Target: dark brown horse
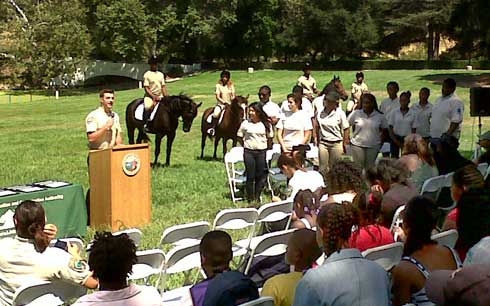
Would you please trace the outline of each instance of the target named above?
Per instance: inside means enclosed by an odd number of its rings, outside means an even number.
[[[161,142],[163,137],[167,135],[167,141],[166,160],[165,165],[169,167],[172,146],[178,125],[178,118],[182,117],[184,132],[189,132],[193,121],[197,115],[198,109],[202,103],[197,104],[188,96],[182,94],[178,95],[165,97],[161,100],[152,122],[152,129],[155,134],[155,156],[153,166],[157,165]],[[135,118],[135,112],[137,107],[142,103],[143,99],[135,99],[126,107],[126,121],[129,143],[134,145],[134,135],[135,129],[138,129],[138,137],[136,142],[149,141],[148,135],[144,131],[144,125],[142,121]]]
[[[217,149],[220,139],[223,139],[223,158],[227,151],[227,140],[232,139],[234,147],[237,143],[237,132],[245,116],[246,107],[248,104],[248,97],[238,96],[232,100],[231,104],[225,107],[221,122],[215,128],[213,159],[217,159]],[[204,111],[202,118],[201,131],[202,135],[201,150],[201,158],[203,158],[206,139],[208,137],[213,138],[206,132],[213,126],[207,122],[207,117],[213,113],[214,107],[210,107]],[[212,120],[218,120],[217,118]]]
[[[326,94],[327,94],[332,91],[334,91],[338,93],[339,94],[341,99],[345,101],[348,97],[347,92],[346,92],[340,79],[340,76],[336,76],[334,75],[333,79],[328,83],[324,86],[323,90],[319,93],[319,96]]]

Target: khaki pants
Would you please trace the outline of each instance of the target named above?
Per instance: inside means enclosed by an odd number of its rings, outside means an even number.
[[[334,142],[320,141],[319,148],[319,169],[321,173],[327,173],[333,165],[336,162],[341,159],[343,152],[343,148],[342,141]]]
[[[146,111],[150,110],[153,106],[153,99],[150,97],[144,97],[144,106]]]
[[[375,165],[375,163],[378,153],[379,153],[380,145],[376,145],[375,147],[360,147],[352,144],[351,147],[352,151],[353,161],[359,165],[365,170]]]

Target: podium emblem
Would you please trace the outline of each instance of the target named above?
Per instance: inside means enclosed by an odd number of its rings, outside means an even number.
[[[124,156],[122,160],[122,168],[124,173],[129,176],[133,176],[137,174],[139,171],[141,167],[141,162],[139,157],[135,154],[131,153]]]

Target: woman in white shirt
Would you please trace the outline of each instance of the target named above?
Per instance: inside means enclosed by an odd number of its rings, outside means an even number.
[[[324,100],[324,109],[315,116],[316,123],[315,125],[317,129],[315,142],[319,149],[319,161],[320,171],[324,173],[328,172],[332,165],[340,159],[343,152],[343,145],[349,145],[349,125],[345,114],[338,106],[339,95],[335,92],[326,93]]]
[[[281,118],[276,126],[277,128],[277,135],[278,141],[281,146],[283,152],[291,152],[293,146],[310,143],[309,142],[313,128],[310,116],[301,110],[301,100],[290,93],[287,99],[289,108],[291,112],[288,116],[285,114],[283,118]]]
[[[382,142],[382,130],[388,127],[384,116],[378,109],[376,98],[370,93],[364,93],[361,97],[361,109],[353,111],[347,119],[353,131],[350,141],[351,145],[353,160],[365,170],[374,165],[377,156]]]
[[[415,133],[416,119],[417,115],[415,111],[409,108],[411,94],[409,90],[401,94],[399,99],[400,107],[395,109],[391,111],[388,121],[389,129],[389,135],[391,139],[390,153],[392,158],[399,158],[400,154],[400,150],[403,146],[404,138],[412,133]]]
[[[263,111],[261,103],[255,102],[248,106],[249,115],[249,119],[242,122],[237,134],[240,142],[244,148],[244,160],[246,171],[246,192],[248,201],[253,202],[260,201],[261,192],[266,183],[267,173],[266,152],[269,145],[272,145],[273,132],[273,128],[267,116]]]

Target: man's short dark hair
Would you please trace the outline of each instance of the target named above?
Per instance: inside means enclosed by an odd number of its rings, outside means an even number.
[[[430,94],[430,89],[426,87],[422,87],[420,90],[421,91],[425,91],[429,96]]]
[[[99,93],[99,97],[101,97],[101,99],[104,95],[105,94],[107,93],[114,94],[114,90],[112,89],[102,89]]]
[[[93,276],[104,282],[119,282],[126,281],[127,277],[132,273],[132,266],[137,263],[136,251],[136,247],[134,243],[127,234],[122,234],[115,236],[108,232],[97,232],[94,239],[90,252],[89,261],[90,270],[93,271]]]
[[[264,85],[260,87],[259,92],[263,90],[263,89],[267,90],[267,91],[270,96],[271,92],[271,88],[267,85]]]
[[[456,89],[456,81],[452,78],[447,78],[443,81],[444,85],[445,83],[449,88]]]
[[[233,257],[232,248],[232,240],[229,234],[223,231],[215,230],[216,231],[211,231],[205,234],[200,243],[199,249],[201,255],[205,258],[207,265],[211,267],[214,273],[219,273],[224,271],[229,268],[229,263]]]

